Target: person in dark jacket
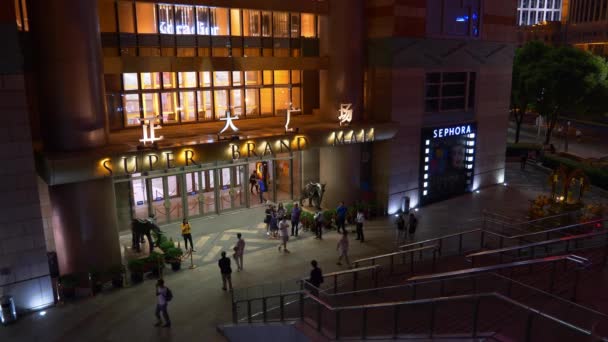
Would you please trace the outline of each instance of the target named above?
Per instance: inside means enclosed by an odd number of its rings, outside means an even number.
[[[408,228],[410,237],[413,238],[414,233],[415,233],[417,228],[418,220],[414,214],[410,212],[409,217]]]
[[[298,236],[298,229],[300,218],[301,213],[301,209],[299,207],[298,203],[295,203],[293,208],[291,212],[291,236],[294,236],[294,232],[296,237]]]
[[[226,256],[226,252],[222,250],[221,257],[218,262],[218,265],[220,269],[222,277],[223,287],[222,285],[222,290],[226,291],[227,290],[226,285],[227,282],[229,286],[229,288],[232,292],[233,289],[231,279],[231,272],[232,274],[231,265],[231,260],[227,257]]]
[[[310,277],[308,281],[310,284],[314,286],[315,287],[310,289],[312,293],[316,296],[318,296],[318,290],[320,286],[324,281],[322,271],[318,266],[318,264],[316,260],[312,260],[311,265],[313,268],[310,273]]]
[[[345,207],[344,202],[340,202],[336,210],[336,218],[337,232],[340,233],[346,231],[345,227],[346,219],[346,215],[348,210],[346,206]]]

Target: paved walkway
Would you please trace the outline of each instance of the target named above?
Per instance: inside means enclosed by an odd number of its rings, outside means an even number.
[[[235,231],[249,232],[244,236],[249,245],[246,250],[244,271],[232,274],[235,287],[245,287],[301,277],[308,273],[310,259],[317,259],[325,272],[338,270],[336,246],[338,234],[329,231],[322,241],[313,240],[309,235],[288,244],[292,254],[280,254],[276,248],[277,242],[265,243],[259,224],[263,217],[261,207],[226,215],[193,221],[196,238],[200,267],[173,272],[168,269],[165,279],[175,296],[169,307],[173,323],[173,328],[154,328],[154,280],[149,280],[129,288],[106,292],[91,298],[49,309],[44,317],[35,314],[20,318],[16,324],[0,329],[0,341],[122,341],[129,340],[150,341],[225,341],[216,331],[216,325],[231,322],[230,295],[220,289],[221,281],[215,261],[218,251],[233,246]],[[422,208],[418,213],[420,225],[415,239],[420,240],[471,228],[472,219],[479,217],[484,209],[515,217],[522,218],[526,212],[528,200],[535,196],[536,192],[527,189],[526,179],[542,178],[539,171],[527,170],[525,176],[519,175],[516,167],[509,165],[506,182],[513,180],[514,186],[497,186],[481,190],[479,194],[470,194]],[[366,242],[362,244],[351,239],[351,260],[393,251],[396,245],[392,218],[383,218],[367,222],[365,230]],[[179,231],[168,226],[165,230],[178,237]],[[538,175],[534,177],[528,177],[528,173]]]

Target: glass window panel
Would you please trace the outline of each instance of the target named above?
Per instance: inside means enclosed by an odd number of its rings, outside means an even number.
[[[267,37],[273,36],[272,35],[272,12],[268,11],[262,11],[261,23],[262,31],[262,36]]]
[[[288,48],[274,48],[274,56],[277,57],[289,57],[289,54],[290,52]]]
[[[233,71],[232,74],[232,85],[234,86],[238,86],[242,85],[242,81],[241,72],[239,71]]]
[[[210,34],[209,25],[209,12],[207,7],[197,6],[196,9],[197,32],[198,35],[208,35]]]
[[[439,97],[439,85],[427,85],[425,94],[427,98],[432,98]]]
[[[121,1],[118,3],[119,25],[119,31],[127,33],[135,33],[133,9],[132,2]]]
[[[465,100],[463,96],[462,98],[446,99],[442,99],[441,104],[441,110],[444,111],[464,109],[465,105]]]
[[[273,83],[272,74],[273,76],[273,71],[269,70],[265,70],[264,69],[263,74],[264,85],[272,85]]]
[[[428,112],[435,112],[439,111],[439,100],[426,100],[425,103],[425,111]]]
[[[301,13],[301,35],[302,37],[313,38],[316,36],[315,23],[315,18],[314,14]]]
[[[467,73],[465,72],[457,72],[455,73],[443,73],[443,82],[465,82],[466,80]]]
[[[197,86],[196,73],[197,72],[180,72],[178,73],[179,77],[179,87],[182,88],[190,88],[195,87]]]
[[[246,115],[249,116],[256,116],[260,114],[259,101],[259,89],[246,89],[245,92],[245,97]]]
[[[242,57],[243,55],[243,50],[242,48],[232,47],[231,50],[231,56],[234,57]]]
[[[291,78],[292,76],[291,83],[296,84],[302,83],[301,82],[301,71],[299,70],[292,70],[291,73]]]
[[[138,86],[137,73],[124,73],[123,76],[123,89],[126,90],[138,90]]]
[[[195,28],[194,8],[192,6],[180,5],[175,5],[175,26],[176,34],[181,35],[188,35],[196,33]]]
[[[230,12],[230,16],[231,35],[234,36],[240,36],[241,34],[241,24],[240,9],[231,9]]]
[[[159,95],[156,93],[149,93],[145,94],[142,94],[143,100],[142,102],[143,106],[143,111],[144,117],[150,117],[160,115],[159,104]]]
[[[203,87],[210,87],[211,85],[211,72],[200,72],[199,74],[200,82],[200,86]]]
[[[260,36],[260,12],[256,10],[243,10],[243,36]]]
[[[211,31],[210,29],[211,35],[219,35],[224,36],[229,35],[229,31],[228,22],[229,22],[228,15],[228,8],[219,8],[211,7],[210,10],[209,20]]]
[[[258,48],[244,48],[244,56],[247,57],[259,57],[260,55],[260,49]]]
[[[260,90],[261,100],[261,114],[264,115],[272,115],[273,97],[273,89],[271,88],[263,88]]]
[[[216,119],[219,119],[225,117],[225,113],[228,108],[228,91],[226,90],[215,90],[214,92],[215,110]]]
[[[149,34],[158,33],[155,6],[155,4],[153,3],[136,2],[137,23],[137,27],[138,33],[142,34]]]
[[[173,123],[177,122],[177,118],[175,113],[175,109],[177,106],[177,100],[176,93],[161,93],[162,111],[162,117],[164,123]]]
[[[476,74],[477,73],[473,72],[469,74],[469,90],[468,88],[469,93],[468,106],[470,108],[474,108],[475,104],[476,83]]]
[[[168,89],[175,88],[176,84],[175,83],[175,73],[171,72],[163,72],[162,75],[163,81],[163,85],[165,89]]]
[[[231,103],[231,107],[233,115],[235,115],[239,116],[243,115],[243,101],[242,90],[240,89],[232,89],[231,92],[231,98],[230,96]]]
[[[211,91],[198,91],[197,94],[198,120],[213,120],[213,108],[211,95]]]
[[[226,47],[213,47],[212,50],[212,56],[217,57],[229,57],[230,55],[230,49]]]
[[[273,12],[273,29],[275,37],[289,37],[289,13],[285,12]]]
[[[289,88],[274,88],[274,95],[275,114],[280,115],[284,114],[289,106],[291,99]]]
[[[196,121],[197,116],[195,109],[195,92],[182,92],[178,95],[180,95],[180,107],[178,108],[180,113],[180,118],[182,122],[189,122]]]
[[[168,48],[167,47],[163,47],[162,49],[161,47],[161,55],[164,56],[175,56],[175,48],[172,47]]]
[[[101,32],[117,32],[117,22],[116,13],[115,2],[111,2],[105,1],[106,2],[98,1],[99,19],[100,29]],[[20,0],[15,0],[16,6]],[[18,9],[16,13],[20,13]]]
[[[439,73],[427,73],[426,76],[426,83],[439,83],[441,78],[441,74]]]
[[[218,72],[213,72],[214,76],[214,85],[215,87],[228,86],[230,85],[229,72],[227,71],[220,71]]]
[[[274,84],[289,84],[289,71],[285,70],[278,70],[274,71]]]
[[[159,32],[162,34],[175,34],[174,22],[173,9],[173,5],[160,4],[158,5],[159,19]]]
[[[271,57],[273,52],[273,49],[271,48],[263,48],[262,51],[262,56],[267,57]]]
[[[299,38],[300,36],[300,17],[299,13],[291,13],[291,21],[290,25],[291,29],[290,30],[292,39],[293,38]]]
[[[196,56],[196,52],[195,48],[179,48],[178,46],[177,51],[177,56],[180,57],[194,57]]]
[[[250,85],[261,85],[262,83],[262,76],[261,71],[245,71],[245,84],[249,86]]]
[[[301,88],[299,87],[293,87],[291,90],[292,94],[291,96],[291,100],[293,107],[297,109],[301,109]],[[300,114],[302,113],[297,113]]]
[[[156,47],[141,47],[140,45],[139,50],[139,56],[156,56],[156,57],[161,55],[160,50],[160,48]]]
[[[452,84],[448,85],[444,85],[442,88],[442,96],[444,97],[459,96],[464,96],[466,91],[466,89],[465,84]]]
[[[139,117],[140,119],[140,107],[139,94],[124,94],[123,97],[123,109],[125,117],[126,125],[129,126],[136,126],[140,124]]]

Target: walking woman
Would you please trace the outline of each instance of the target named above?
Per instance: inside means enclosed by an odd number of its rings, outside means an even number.
[[[289,225],[286,217],[284,215],[279,224],[281,243],[278,247],[279,252],[280,251],[282,250],[286,253],[290,253],[286,246],[289,239],[289,235],[288,231]]]
[[[265,211],[265,215],[264,222],[266,225],[266,227],[267,235],[270,236],[270,226],[272,215],[272,209],[271,205],[268,205]]]
[[[360,242],[364,242],[363,225],[365,218],[363,211],[359,209],[355,220],[356,221],[356,225],[357,239],[355,240],[360,240]]]
[[[184,218],[182,223],[181,226],[181,231],[184,241],[185,245],[184,246],[187,251],[188,249],[188,240],[190,243],[190,247],[192,252],[196,252],[193,248],[193,242],[191,232],[191,228],[189,223],[187,219]]]
[[[342,265],[342,259],[345,259],[346,262],[349,268],[350,268],[351,265],[348,256],[349,245],[348,236],[348,232],[344,230],[342,236],[342,238],[338,241],[337,245],[337,249],[339,253],[339,258],[337,264],[338,265]]]

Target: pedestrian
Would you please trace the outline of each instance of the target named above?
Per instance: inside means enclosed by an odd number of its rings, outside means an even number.
[[[399,242],[403,240],[405,235],[405,221],[402,213],[398,213],[400,214],[397,214],[396,224],[397,228],[397,241]]]
[[[284,253],[290,253],[286,246],[289,239],[289,235],[288,231],[289,225],[286,216],[282,216],[284,217],[280,220],[279,226],[281,242],[278,247],[279,252],[283,249]]]
[[[271,238],[276,239],[278,239],[279,223],[278,215],[277,214],[273,206],[271,213],[270,226]]]
[[[191,227],[187,219],[184,218],[182,223],[181,226],[181,233],[184,240],[184,247],[187,251],[188,249],[188,240],[190,243],[190,248],[192,252],[196,252],[193,247],[193,242],[191,232]]]
[[[318,296],[318,291],[321,285],[324,281],[322,271],[318,266],[317,260],[313,260],[312,259],[311,264],[313,268],[310,273],[310,276],[308,282],[311,286],[312,284],[311,293],[312,293],[316,296]]]
[[[253,193],[254,193],[254,188],[258,189],[259,192],[258,185],[258,179],[256,170],[253,170],[252,173],[249,178],[250,186],[250,192]]]
[[[239,271],[243,270],[243,258],[245,246],[245,242],[242,238],[242,234],[241,233],[237,233],[237,242],[233,248],[234,252],[234,256],[235,262],[237,266],[237,270]]]
[[[158,279],[156,286],[156,291],[157,303],[156,307],[155,314],[157,321],[154,326],[158,327],[159,326],[167,327],[171,327],[171,323],[169,315],[167,310],[168,302],[172,300],[173,296],[172,292],[169,288],[164,286],[164,279]],[[165,322],[163,326],[162,324],[161,317],[161,312]]]
[[[356,224],[356,228],[357,236],[356,240],[360,240],[361,243],[365,242],[364,241],[363,226],[365,219],[365,217],[363,212],[360,208],[357,212],[356,219],[355,218]]]
[[[521,154],[520,159],[520,168],[521,170],[525,170],[526,165],[528,157],[527,152],[526,154],[525,152]]]
[[[418,220],[414,214],[410,212],[409,217],[409,222],[408,224],[409,232],[408,232],[411,238],[413,238],[413,236],[416,231]]]
[[[285,215],[286,212],[284,208],[283,203],[279,203],[278,205],[277,212],[277,216],[278,220],[282,220]]]
[[[301,210],[299,207],[298,203],[295,203],[293,209],[292,207],[291,216],[291,236],[298,236],[298,229],[300,218]]]
[[[268,237],[270,234],[270,226],[272,215],[272,206],[270,205],[268,205],[265,211],[265,215],[264,222],[266,225],[266,229]]]
[[[260,201],[260,203],[264,203],[264,199],[263,194],[267,191],[266,186],[263,180],[264,179],[258,179],[258,190]]]
[[[313,217],[315,223],[316,235],[316,239],[322,240],[322,233],[324,222],[323,215],[322,211],[318,210]]]
[[[226,252],[222,250],[221,257],[218,261],[218,265],[220,269],[223,283],[222,290],[226,291],[227,290],[226,285],[227,282],[231,291],[233,289],[231,279],[231,275],[232,271],[231,267],[231,263],[230,259],[226,257]]]
[[[348,236],[348,232],[344,231],[342,235],[342,238],[338,241],[337,245],[337,249],[339,253],[339,258],[337,264],[337,265],[341,266],[342,264],[342,259],[344,258],[349,268],[350,268],[351,265],[348,256],[349,245]]]
[[[582,138],[582,131],[578,128],[577,127],[575,134],[577,141],[577,142],[581,142]]]
[[[344,202],[340,202],[336,210],[336,216],[337,232],[340,233],[342,228],[342,231],[346,231],[345,228],[345,224],[347,211],[347,207],[345,205],[344,207]]]

